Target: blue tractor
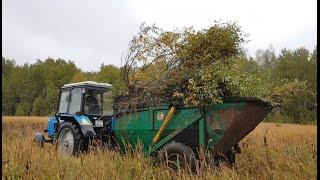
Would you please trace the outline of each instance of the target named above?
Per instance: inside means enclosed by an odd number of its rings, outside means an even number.
[[[102,141],[106,144],[112,144],[112,132],[114,121],[111,93],[112,84],[104,83],[99,83],[91,81],[85,81],[85,82],[66,84],[60,89],[60,96],[56,114],[48,118],[48,128],[43,131],[48,133],[49,139],[45,139],[41,133],[36,133],[35,140],[41,147],[46,142],[57,144],[57,150],[66,155],[75,155],[81,152],[87,152],[89,140],[93,137]]]

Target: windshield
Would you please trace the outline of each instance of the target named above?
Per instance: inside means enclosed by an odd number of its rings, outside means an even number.
[[[107,90],[87,89],[85,93],[84,109],[84,113],[86,114],[95,115],[113,115],[113,111],[112,106],[113,100],[111,95],[111,91]]]

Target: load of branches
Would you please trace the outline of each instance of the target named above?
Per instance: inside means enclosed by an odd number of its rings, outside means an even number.
[[[205,106],[223,102],[225,96],[241,95],[250,92],[250,84],[252,78],[247,75],[239,73],[237,70],[235,61],[244,55],[244,51],[241,47],[245,40],[246,35],[242,33],[241,29],[236,23],[226,23],[216,22],[210,28],[196,31],[192,28],[185,28],[172,31],[166,31],[154,25],[148,26],[141,24],[139,33],[133,37],[126,54],[123,58],[123,76],[128,89],[128,93],[117,97],[115,102],[117,107],[125,108],[156,105],[166,102],[176,102],[198,106]]]

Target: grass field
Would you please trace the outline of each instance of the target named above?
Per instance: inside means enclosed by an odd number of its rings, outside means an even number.
[[[317,145],[316,132],[317,130],[315,125],[304,125],[282,124],[262,123],[239,144],[242,149],[242,153],[237,155],[236,166],[232,169],[224,167],[219,170],[210,167],[203,169],[197,174],[192,174],[184,172],[178,172],[174,173],[160,165],[155,165],[153,161],[147,157],[143,157],[142,153],[136,153],[134,156],[128,155],[121,156],[118,152],[105,150],[92,150],[86,155],[78,157],[63,157],[56,153],[55,146],[48,144],[42,149],[38,148],[33,142],[33,136],[34,132],[40,132],[46,127],[47,117],[2,117],[2,178],[5,179],[317,179]]]

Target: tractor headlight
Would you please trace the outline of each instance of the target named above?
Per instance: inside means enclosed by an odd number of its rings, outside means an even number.
[[[95,127],[103,127],[103,121],[101,120],[96,120],[95,123]]]

